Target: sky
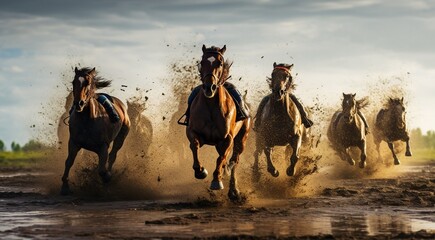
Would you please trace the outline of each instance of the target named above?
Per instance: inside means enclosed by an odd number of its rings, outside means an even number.
[[[409,128],[420,127],[424,132],[435,129],[435,112],[431,107],[435,102],[435,46],[435,3],[431,1],[413,0],[341,0],[329,1],[321,0],[303,1],[281,0],[234,0],[202,1],[198,0],[126,1],[109,0],[103,1],[22,0],[18,1],[1,0],[0,20],[0,138],[9,146],[12,141],[23,144],[46,128],[55,133],[56,119],[62,113],[64,99],[73,76],[74,66],[95,66],[102,76],[113,80],[113,86],[106,91],[124,100],[136,94],[136,88],[149,90],[151,96],[147,113],[154,118],[170,99],[167,86],[163,80],[171,76],[169,65],[175,62],[191,61],[200,58],[202,45],[227,46],[226,57],[234,61],[232,72],[234,78],[243,78],[236,84],[239,89],[267,89],[266,78],[271,73],[273,62],[293,63],[298,86],[295,93],[305,104],[310,105],[317,101],[329,104],[338,104],[342,92],[355,93],[359,96],[376,97],[372,87],[380,81],[386,81],[391,85],[397,84],[406,87],[407,117]],[[251,98],[251,104],[258,105],[259,98]],[[129,86],[121,90],[121,85]]]

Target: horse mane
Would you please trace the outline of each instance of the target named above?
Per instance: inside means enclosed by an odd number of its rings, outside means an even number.
[[[359,100],[356,100],[356,108],[359,110],[364,108],[368,106],[369,104],[369,102],[368,97],[365,97]]]
[[[95,75],[93,79],[94,80],[93,83],[96,89],[100,89],[105,88],[111,86],[111,84],[112,80],[108,80],[100,76],[98,76],[98,71],[95,71]],[[81,68],[80,71],[86,73],[90,72],[93,69],[89,67],[83,67],[85,68]]]

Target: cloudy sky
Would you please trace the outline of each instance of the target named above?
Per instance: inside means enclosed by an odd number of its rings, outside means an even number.
[[[342,0],[328,1],[324,0],[302,1],[280,0],[275,1],[261,0],[202,1],[198,0],[126,1],[109,0],[97,1],[20,0],[16,1],[1,1],[0,16],[0,137],[8,146],[12,140],[23,144],[33,137],[38,127],[55,125],[54,119],[61,113],[64,97],[75,66],[95,66],[102,76],[114,80],[113,87],[107,90],[125,100],[135,94],[135,88],[152,89],[148,114],[153,115],[170,96],[161,94],[169,89],[161,80],[170,76],[170,63],[200,58],[202,44],[222,46],[227,45],[226,56],[234,61],[233,76],[244,79],[235,84],[241,89],[266,89],[265,77],[270,74],[273,62],[295,63],[294,72],[298,73],[296,94],[307,106],[318,101],[328,104],[338,104],[342,92],[353,92],[360,96],[376,97],[377,92],[373,90],[378,82],[386,82],[386,86],[403,85],[408,101],[408,119],[410,127],[420,127],[425,131],[435,129],[435,112],[432,106],[435,102],[435,5],[432,1],[414,0]],[[121,91],[121,84],[127,85],[126,91]],[[257,98],[252,98],[252,104],[257,105]]]

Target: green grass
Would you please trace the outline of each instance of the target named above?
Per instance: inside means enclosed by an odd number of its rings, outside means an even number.
[[[9,167],[31,167],[36,163],[41,160],[46,156],[47,152],[41,151],[37,151],[33,152],[0,152],[0,168]]]
[[[413,152],[413,154],[412,158],[413,162],[424,164],[435,164],[435,149],[413,149],[412,154]]]

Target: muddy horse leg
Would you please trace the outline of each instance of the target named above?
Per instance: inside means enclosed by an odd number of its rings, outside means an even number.
[[[216,167],[214,172],[213,173],[213,179],[211,183],[210,188],[212,190],[220,190],[224,189],[224,187],[222,181],[222,169],[225,164],[226,166],[227,157],[230,151],[233,144],[233,140],[232,136],[228,135],[224,140],[216,145],[216,149],[219,155],[219,156],[216,161]]]
[[[252,182],[254,183],[258,183],[258,182],[260,179],[259,159],[261,155],[261,154],[264,150],[264,144],[261,144],[257,142],[256,145],[256,149],[253,154],[254,156],[253,171],[252,178]]]
[[[367,159],[366,150],[366,142],[365,140],[361,140],[361,143],[359,144],[359,148],[361,152],[360,157],[360,161],[359,166],[360,168],[364,168],[366,165],[366,157]]]
[[[244,151],[248,134],[247,133],[247,128],[242,128],[237,135],[234,140],[233,154],[229,162],[228,167],[230,169],[231,173],[228,196],[230,200],[235,201],[241,201],[241,197],[240,192],[238,188],[236,173],[236,169],[239,161],[239,157],[242,152]]]
[[[405,156],[412,156],[412,153],[410,147],[410,140],[409,136],[406,136],[405,140],[406,144],[406,149]]]
[[[350,165],[354,166],[355,165],[355,161],[352,158],[349,152],[350,148],[343,148],[340,152],[343,160],[347,161]]]
[[[204,179],[207,177],[208,173],[207,171],[201,164],[198,157],[198,153],[200,146],[200,145],[199,141],[195,138],[196,139],[192,139],[190,143],[190,148],[192,152],[193,158],[193,163],[194,175],[196,179]]]
[[[300,156],[299,157],[300,152],[301,142],[301,136],[297,135],[294,137],[293,137],[290,143],[291,146],[293,150],[292,154],[290,158],[290,166],[288,167],[286,172],[288,176],[294,176],[295,172],[295,168]]]
[[[111,179],[111,173],[107,170],[106,166],[108,159],[108,145],[104,144],[100,149],[98,153],[97,153],[99,158],[98,171],[99,174],[103,182],[104,183],[108,183]]]
[[[109,173],[112,171],[112,167],[116,159],[117,154],[120,149],[123,145],[124,141],[127,136],[129,131],[129,127],[127,125],[123,125],[120,131],[114,140],[112,148],[109,155],[108,165],[108,169]]]
[[[68,149],[68,156],[65,162],[65,166],[64,173],[62,177],[62,180],[61,195],[67,195],[71,193],[68,182],[69,172],[74,163],[75,159],[80,148],[78,147],[70,141],[69,140]]]
[[[271,157],[273,150],[273,148],[268,146],[266,146],[264,150],[266,156],[267,162],[267,170],[273,177],[277,177],[279,176],[279,172],[274,166]]]
[[[393,142],[388,142],[388,145],[392,153],[394,159],[394,163],[395,165],[399,165],[400,163],[400,162],[396,155],[394,151],[394,146]]]

